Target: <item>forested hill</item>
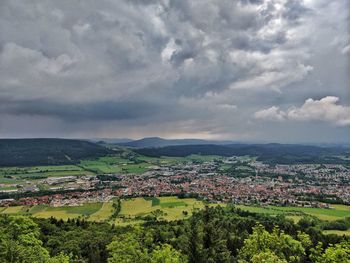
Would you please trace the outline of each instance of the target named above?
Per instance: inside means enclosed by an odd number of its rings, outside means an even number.
[[[228,156],[245,156],[243,155],[257,156],[259,160],[271,163],[289,164],[296,163],[346,163],[346,161],[338,156],[350,156],[350,148],[338,147],[325,147],[301,145],[277,144],[233,144],[229,145],[184,145],[153,148],[143,148],[133,150],[136,152],[143,155],[155,157],[164,156],[181,157],[193,154]]]
[[[0,166],[21,166],[44,165],[53,165],[74,163],[79,161],[80,159],[89,158],[93,158],[105,155],[112,151],[102,146],[86,141],[66,139],[0,139]]]
[[[146,148],[159,147],[183,145],[204,145],[209,144],[218,145],[229,144],[233,142],[227,141],[210,141],[198,139],[165,139],[157,137],[150,137],[148,138],[144,138],[139,140],[135,140],[127,142],[116,143],[117,145],[136,148]]]

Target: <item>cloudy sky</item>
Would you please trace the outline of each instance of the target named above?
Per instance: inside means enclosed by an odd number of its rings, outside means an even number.
[[[350,8],[348,0],[158,0],[87,0],[33,1],[1,0],[0,5],[0,137],[40,137],[105,138],[159,136],[170,138],[230,139],[244,141],[308,142],[350,142]]]

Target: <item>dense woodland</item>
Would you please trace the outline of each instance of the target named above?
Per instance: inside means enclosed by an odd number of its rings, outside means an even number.
[[[125,262],[142,263],[153,262],[158,263],[196,262],[200,263],[221,262],[257,262],[276,263],[295,262],[342,263],[350,262],[350,243],[348,238],[334,235],[323,235],[321,227],[316,220],[310,217],[301,219],[298,224],[281,216],[273,217],[250,213],[229,206],[225,208],[220,207],[212,208],[207,207],[203,210],[195,212],[193,216],[187,220],[170,222],[159,222],[155,217],[142,226],[119,227],[106,223],[89,222],[78,219],[65,221],[53,219],[38,219],[21,216],[0,216],[0,256],[1,262],[98,262]]]
[[[56,165],[78,163],[81,159],[90,158],[95,158],[106,155],[112,152],[112,151],[102,146],[86,141],[62,139],[0,139],[0,166],[25,166],[48,165]]]
[[[201,144],[193,145],[177,145],[161,147],[134,148],[129,149],[141,155],[156,157],[165,156],[181,157],[188,156],[192,154],[230,156],[257,156],[259,160],[270,164],[321,163],[344,164],[349,162],[338,156],[350,156],[350,148],[344,147],[326,147],[297,145],[275,144],[230,144],[222,145],[206,144]],[[77,163],[83,159],[92,159],[110,154],[116,153],[117,149],[113,151],[105,145],[79,140],[57,139],[0,139],[0,167],[11,166],[59,165]]]
[[[300,145],[276,144],[232,144],[228,145],[185,145],[171,146],[152,148],[145,148],[135,149],[134,151],[142,155],[155,157],[166,156],[179,157],[188,156],[192,154],[228,156],[243,156],[247,155],[252,156],[257,156],[259,161],[262,161],[271,164],[293,164],[297,163],[301,164],[306,163],[320,163],[343,164],[347,164],[346,160],[339,158],[340,155],[350,156],[350,148],[336,147],[324,147]]]

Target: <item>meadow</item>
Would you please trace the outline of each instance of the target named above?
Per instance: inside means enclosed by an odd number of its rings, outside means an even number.
[[[195,209],[200,209],[204,207],[204,202],[192,198],[180,199],[177,197],[141,198],[123,199],[121,202],[121,210],[119,216],[112,222],[123,225],[128,224],[134,224],[138,222],[144,222],[144,216],[151,215],[156,211],[161,211],[159,219],[163,219],[168,221],[188,218]],[[4,208],[0,208],[0,214],[16,214],[29,215],[40,218],[47,218],[54,217],[58,219],[66,220],[69,218],[84,218],[90,221],[100,221],[109,220],[114,210],[112,206],[113,202],[95,203],[89,203],[79,206],[50,207],[46,205],[28,206],[16,206]]]
[[[190,217],[194,211],[205,208],[205,202],[192,198],[179,198],[175,196],[169,196],[165,197],[147,197],[127,198],[121,200],[121,209],[119,214],[116,218],[112,218],[114,210],[113,205],[113,201],[101,203],[89,203],[79,206],[50,207],[46,205],[28,206],[0,207],[0,214],[14,214],[29,215],[40,218],[48,218],[53,217],[65,220],[75,218],[83,218],[89,221],[107,221],[121,226],[138,224],[143,223],[150,219],[155,220],[162,220],[169,221],[185,219]],[[298,222],[303,216],[308,215],[314,216],[325,221],[332,221],[345,218],[350,216],[350,206],[342,205],[331,205],[330,209],[299,207],[255,206],[236,205],[236,207],[246,211],[267,214],[273,216],[282,214],[296,222]],[[329,230],[323,232],[327,234],[350,235],[350,229],[345,231]],[[219,204],[209,204],[209,206],[216,206]],[[219,205],[225,206],[224,203]]]
[[[81,167],[76,165],[58,165],[56,166],[45,166],[23,167],[6,167],[0,168],[0,184],[11,185],[24,184],[28,181],[35,181],[46,178],[50,177],[54,177],[75,176],[93,175],[92,171],[88,171]],[[6,190],[4,186],[2,190]]]
[[[138,155],[132,155],[127,151],[120,154],[102,157],[92,160],[81,160],[79,164],[65,165],[52,165],[24,167],[0,167],[0,183],[5,186],[0,186],[0,190],[16,190],[15,185],[19,184],[23,185],[30,181],[35,181],[51,177],[78,176],[89,176],[98,174],[113,173],[117,173],[126,174],[130,173],[137,174],[146,172],[153,166],[161,164],[169,164],[182,163],[191,161],[198,162],[203,162],[221,158],[218,156],[209,156],[193,155],[186,157],[165,157],[155,158]]]
[[[79,164],[65,165],[52,165],[25,167],[0,167],[0,185],[0,191],[16,190],[16,185],[23,185],[50,177],[81,176],[93,176],[93,175],[110,173],[129,174],[129,173],[138,174],[146,172],[153,166],[163,164],[170,164],[183,163],[191,161],[196,162],[203,162],[223,158],[218,156],[209,156],[193,155],[186,157],[165,157],[155,158],[132,154],[129,151],[125,150],[121,154],[117,154],[108,156],[101,157],[91,160],[81,160]]]
[[[190,198],[179,199],[178,197],[174,196],[168,197],[146,198],[135,198],[122,200],[122,204],[121,211],[118,218],[114,221],[118,225],[123,225],[141,223],[145,221],[145,217],[152,215],[158,215],[158,220],[164,220],[168,221],[185,219],[191,216],[193,212],[197,209],[202,209],[205,205],[203,202],[196,199]]]
[[[237,207],[242,209],[248,211],[256,213],[261,213],[273,215],[283,214],[291,218],[295,221],[299,219],[304,215],[311,215],[323,220],[331,221],[347,217],[350,217],[350,206],[342,205],[331,205],[329,209],[320,208],[298,207],[294,207],[264,206],[251,206],[237,205]]]
[[[346,231],[338,230],[324,230],[323,233],[328,234],[335,234],[341,236],[346,235],[344,236],[349,236],[350,238],[350,230],[344,230]]]

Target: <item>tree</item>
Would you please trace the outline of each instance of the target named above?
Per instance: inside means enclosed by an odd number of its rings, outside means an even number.
[[[184,263],[188,262],[187,258],[180,253],[179,251],[175,250],[172,246],[168,244],[165,244],[160,247],[158,247],[151,252],[150,257],[150,262],[153,263]]]
[[[253,256],[251,260],[252,263],[288,263],[286,260],[282,259],[280,259],[274,252],[268,251],[264,251],[266,252],[262,252]]]
[[[9,262],[36,263],[49,262],[50,259],[48,251],[42,246],[42,242],[39,238],[39,229],[36,223],[34,223],[32,219],[22,216],[12,216],[10,217],[2,217],[0,221],[0,257],[2,260],[2,262]]]
[[[135,228],[124,234],[115,237],[113,242],[111,242],[108,246],[109,255],[108,262],[113,263],[118,263],[122,262],[129,263],[184,263],[188,261],[186,257],[182,255],[179,251],[175,249],[169,244],[164,244],[160,246],[149,247],[153,245],[148,243],[151,241],[153,243],[153,240],[150,235],[151,233],[146,231],[144,228]]]
[[[51,257],[50,263],[69,263],[70,261],[70,256],[66,255],[62,252],[56,256],[52,258]]]
[[[274,232],[270,233],[260,224],[253,228],[253,233],[244,241],[244,245],[239,252],[238,256],[241,262],[253,262],[252,259],[258,260],[259,256],[265,258],[266,262],[270,262],[274,257],[276,262],[289,262],[293,263],[302,262],[305,255],[305,248],[303,247],[303,243],[308,244],[311,242],[306,241],[308,235],[302,234],[303,242],[295,239],[291,236],[286,234],[282,231],[275,227],[273,231]]]
[[[335,245],[331,245],[323,251],[322,247],[322,243],[319,243],[317,247],[316,248],[312,250],[313,254],[312,256],[313,262],[318,263],[350,263],[350,242],[344,242],[346,241],[343,242]]]
[[[132,233],[127,233],[116,237],[114,241],[110,243],[107,247],[109,254],[108,262],[113,263],[118,263],[122,262],[127,263],[141,263],[148,262],[148,255],[147,250],[142,247],[140,243],[135,234],[131,232]]]

